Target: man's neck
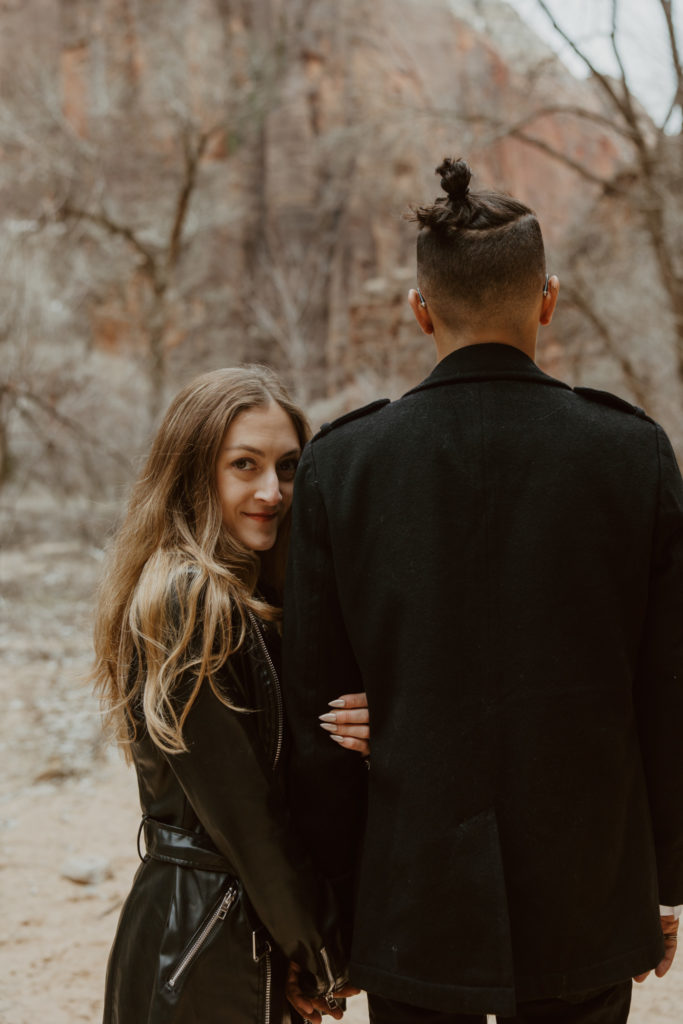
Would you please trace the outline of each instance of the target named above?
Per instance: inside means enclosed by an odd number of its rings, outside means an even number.
[[[437,352],[437,362],[439,362],[454,351],[473,345],[490,344],[504,344],[518,349],[535,361],[536,343],[536,336],[522,338],[512,337],[504,332],[478,332],[459,335],[441,334],[434,334],[434,341]]]

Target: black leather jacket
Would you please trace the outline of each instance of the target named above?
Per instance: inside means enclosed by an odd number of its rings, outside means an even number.
[[[204,683],[182,729],[189,751],[178,755],[163,755],[143,729],[133,746],[143,817],[141,828],[147,850],[122,911],[108,966],[104,1018],[105,1024],[213,1024],[280,1024],[284,1005],[284,973],[287,959],[297,960],[310,974],[315,991],[326,993],[344,981],[342,955],[331,894],[312,869],[302,845],[291,825],[279,773],[287,744],[279,683],[261,625],[255,626],[248,646],[230,659],[220,684],[233,704],[250,711],[236,711],[223,705]]]

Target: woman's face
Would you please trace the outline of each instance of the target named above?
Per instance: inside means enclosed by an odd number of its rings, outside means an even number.
[[[295,427],[287,412],[272,400],[268,405],[254,407],[237,415],[226,432],[216,465],[216,479],[224,526],[242,544],[255,551],[266,551],[274,545],[280,523],[291,505],[295,472],[301,452]]]

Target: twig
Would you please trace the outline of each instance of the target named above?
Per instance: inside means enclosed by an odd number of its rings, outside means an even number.
[[[130,471],[130,462],[121,452],[107,444],[88,432],[80,423],[56,409],[53,403],[47,401],[44,397],[33,392],[28,388],[10,381],[0,383],[0,396],[7,395],[13,397],[15,401],[23,400],[32,404],[39,409],[55,422],[66,429],[82,443],[103,451],[112,458],[120,465]]]

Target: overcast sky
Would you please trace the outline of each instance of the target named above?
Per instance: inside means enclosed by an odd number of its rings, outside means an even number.
[[[664,118],[673,94],[670,53],[664,19],[659,0],[619,0],[618,39],[631,87],[656,120],[660,121]],[[610,40],[612,0],[546,0],[557,20],[582,47],[599,70],[612,74],[618,74]],[[562,46],[557,35],[535,0],[507,0],[534,29],[555,48]],[[678,35],[678,45],[683,51],[683,0],[674,0],[673,6]],[[585,74],[585,68],[566,46],[559,52],[575,73]]]

